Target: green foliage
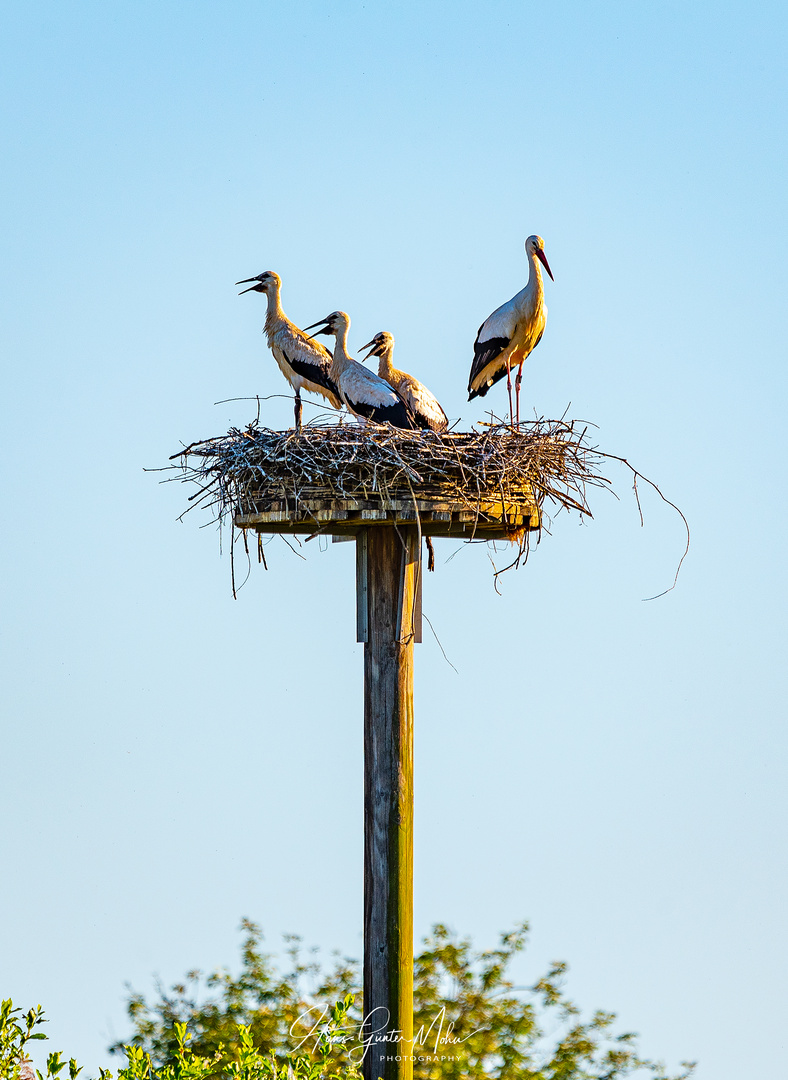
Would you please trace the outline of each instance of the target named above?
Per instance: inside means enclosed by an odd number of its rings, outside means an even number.
[[[46,1074],[42,1074],[39,1070],[33,1071],[26,1052],[27,1044],[34,1040],[46,1040],[46,1035],[37,1029],[45,1022],[43,1008],[39,1005],[23,1014],[21,1009],[14,1008],[11,998],[0,1002],[0,1076],[5,1080],[33,1080],[34,1076],[41,1080],[65,1080],[64,1068],[68,1067],[68,1080],[75,1080],[81,1070],[74,1059],[66,1063],[59,1052],[50,1053],[47,1058]]]
[[[241,974],[218,971],[206,978],[196,971],[150,1006],[142,995],[131,993],[128,1009],[135,1030],[130,1044],[111,1048],[126,1055],[117,1080],[361,1080],[363,1008],[357,991],[358,964],[336,956],[328,974],[314,958],[304,961],[298,937],[288,938],[289,971],[281,976],[269,955],[262,953],[260,928],[245,920]],[[531,987],[515,987],[506,974],[514,957],[526,947],[527,925],[502,936],[498,948],[479,953],[438,924],[415,960],[413,1073],[416,1080],[610,1080],[637,1075],[655,1080],[687,1080],[694,1067],[685,1063],[679,1073],[667,1074],[661,1064],[640,1057],[633,1033],[614,1034],[615,1014],[598,1011],[584,1021],[577,1007],[563,995],[564,964],[556,964]],[[47,1038],[39,1029],[44,1021],[40,1005],[24,1014],[9,999],[0,1005],[0,1079],[8,1080],[75,1080],[82,1071],[74,1059],[67,1061],[57,1052],[47,1055],[46,1073],[33,1069],[26,1055],[29,1042]],[[100,1080],[115,1080],[111,1071],[101,1069]]]
[[[126,1047],[127,1067],[119,1071],[117,1080],[208,1080],[214,1076],[224,1080],[319,1080],[333,1076],[340,1080],[362,1080],[356,1070],[345,1070],[341,1075],[333,1071],[330,1042],[325,1040],[321,1051],[315,1058],[305,1054],[291,1054],[279,1059],[275,1054],[266,1054],[256,1047],[248,1025],[239,1025],[235,1028],[233,1053],[222,1063],[222,1050],[209,1057],[199,1054],[187,1045],[189,1038],[185,1024],[176,1023],[174,1029],[175,1045],[174,1060],[156,1067],[147,1052],[140,1047]],[[343,1003],[339,1003],[333,1013],[340,1024],[344,1013]],[[102,1072],[102,1080],[111,1080],[109,1073]]]
[[[338,960],[329,976],[320,976],[319,964],[302,959],[298,937],[289,936],[287,953],[292,967],[284,977],[278,973],[270,956],[260,950],[261,933],[254,924],[245,919],[242,925],[244,933],[241,974],[235,979],[226,971],[217,971],[204,979],[198,971],[189,972],[184,982],[177,984],[168,992],[159,986],[159,1000],[151,1007],[141,994],[131,993],[127,1008],[135,1030],[130,1042],[145,1049],[154,1061],[163,1064],[173,1059],[177,1047],[176,1024],[185,1022],[191,1035],[193,1050],[208,1058],[219,1054],[222,1061],[229,1062],[237,1039],[238,1024],[248,1027],[256,1047],[266,1054],[277,1053],[286,1055],[295,1047],[290,1030],[295,1029],[308,1009],[315,1022],[321,1016],[327,1021],[337,1000],[353,994],[357,977],[356,966],[350,961]],[[306,980],[319,981],[307,1002],[299,987]],[[199,1001],[201,990],[207,990],[211,996]],[[112,1051],[123,1050],[123,1043],[111,1047]]]
[[[344,1025],[351,999],[337,1002],[331,1010],[314,1053],[293,1053],[280,1057],[262,1052],[255,1046],[249,1026],[237,1025],[233,1033],[234,1045],[231,1052],[224,1054],[222,1045],[213,1055],[198,1054],[191,1046],[186,1024],[175,1022],[173,1029],[173,1052],[170,1061],[159,1064],[153,1062],[149,1053],[141,1046],[125,1047],[126,1065],[117,1072],[117,1080],[263,1080],[362,1080],[354,1067],[336,1072],[332,1058],[335,1033]],[[46,1073],[34,1072],[24,1050],[30,1040],[47,1038],[34,1029],[44,1022],[41,1006],[30,1010],[21,1021],[21,1009],[14,1009],[10,999],[0,1007],[0,1079],[12,1080],[66,1080],[65,1068],[68,1064],[68,1080],[75,1080],[82,1070],[72,1058],[67,1064],[57,1052],[48,1055]],[[100,1080],[114,1080],[111,1071],[100,1069]]]
[[[528,927],[524,923],[501,937],[498,948],[477,953],[468,939],[458,939],[443,925],[434,926],[414,964],[414,1079],[419,1080],[612,1080],[632,1076],[661,1080],[687,1080],[694,1068],[685,1062],[679,1072],[667,1073],[663,1065],[640,1056],[633,1033],[614,1033],[615,1014],[598,1011],[586,1019],[562,991],[566,965],[557,963],[531,987],[515,987],[507,972],[515,956],[525,948]],[[142,994],[131,992],[128,1009],[134,1030],[131,1042],[161,1068],[178,1060],[180,1026],[185,1024],[192,1036],[191,1050],[217,1070],[199,1075],[209,1077],[279,1077],[275,1072],[231,1073],[241,1053],[256,1048],[264,1061],[289,1061],[295,1051],[303,1069],[316,1068],[315,1077],[326,1076],[329,1063],[350,1078],[360,1064],[363,1011],[357,962],[335,955],[332,968],[326,972],[315,959],[304,960],[298,937],[288,937],[289,970],[281,975],[271,956],[262,951],[260,929],[244,919],[241,972],[237,977],[223,969],[205,977],[196,970],[168,992],[158,987],[158,1000],[149,1004]],[[313,1074],[294,1072],[298,1080]]]

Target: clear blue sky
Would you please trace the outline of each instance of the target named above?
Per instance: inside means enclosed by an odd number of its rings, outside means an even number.
[[[256,918],[274,948],[282,931],[361,955],[361,648],[354,640],[352,545],[309,546],[304,563],[275,540],[235,603],[217,533],[194,515],[177,524],[188,491],[151,475],[180,445],[248,421],[251,405],[217,400],[287,390],[262,339],[263,301],[232,283],[271,268],[282,274],[285,310],[305,325],[340,307],[352,314],[351,346],[391,329],[402,367],[418,372],[465,427],[484,415],[464,398],[474,334],[483,317],[525,284],[524,237],[540,232],[553,270],[546,335],[525,369],[524,408],[596,422],[601,447],[628,457],[686,511],[694,541],[677,590],[655,603],[640,602],[669,584],[684,539],[676,516],[646,492],[642,530],[624,470],[609,471],[622,500],[597,495],[590,525],[560,515],[532,559],[495,594],[485,549],[438,544],[438,570],[426,583],[425,608],[458,675],[431,638],[417,648],[416,933],[442,920],[486,946],[521,917],[533,922],[532,946],[516,974],[527,983],[554,957],[571,963],[568,991],[584,1009],[612,1008],[652,1056],[700,1059],[699,1080],[773,1075],[785,1054],[784,712],[785,542],[784,458],[786,183],[786,13],[778,3],[319,3],[7,2],[2,10],[3,418],[3,812],[6,880],[0,892],[0,994],[48,1009],[53,1043],[97,1072],[109,1040],[125,1035],[124,988],[236,961],[240,916]],[[273,427],[291,422],[291,404],[275,399],[263,417]]]

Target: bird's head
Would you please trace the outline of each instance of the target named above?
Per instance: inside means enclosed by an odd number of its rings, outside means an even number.
[[[318,327],[311,336],[312,337],[319,335],[336,335],[342,330],[348,330],[350,323],[350,318],[345,312],[339,311],[334,311],[328,316],[305,328],[306,331]]]
[[[371,341],[359,349],[359,353],[369,350],[363,360],[368,360],[374,356],[380,357],[393,350],[395,339],[391,333],[384,331],[376,334]]]
[[[535,234],[528,237],[525,243],[526,251],[528,255],[535,255],[543,265],[547,273],[553,281],[554,279],[544,252],[544,240],[539,236]]]
[[[281,279],[277,273],[270,271],[266,271],[252,278],[239,281],[235,284],[246,284],[250,282],[255,282],[248,289],[240,291],[239,295],[249,291],[257,291],[266,294],[273,289],[278,289],[281,285]]]

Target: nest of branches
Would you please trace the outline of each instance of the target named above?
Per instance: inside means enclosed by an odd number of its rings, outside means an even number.
[[[479,515],[491,504],[529,504],[555,511],[562,508],[590,516],[586,489],[609,484],[598,470],[604,455],[588,443],[586,424],[542,419],[523,423],[518,431],[503,423],[490,423],[470,432],[405,431],[385,425],[307,425],[302,430],[274,431],[252,422],[245,430],[231,429],[226,435],[193,443],[174,456],[182,480],[197,485],[189,504],[207,508],[219,522],[254,509],[285,506],[297,515],[300,504],[346,499],[385,509],[410,500],[415,507],[450,503]]]

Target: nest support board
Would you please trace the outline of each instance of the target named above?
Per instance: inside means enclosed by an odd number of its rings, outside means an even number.
[[[398,492],[383,498],[367,500],[308,498],[274,500],[249,494],[240,504],[233,520],[236,527],[262,533],[325,534],[341,538],[355,536],[361,528],[385,525],[415,526],[426,536],[487,540],[514,539],[525,530],[539,528],[539,511],[533,497],[515,501],[482,499],[470,510],[467,503],[444,499],[413,498],[409,492]]]

